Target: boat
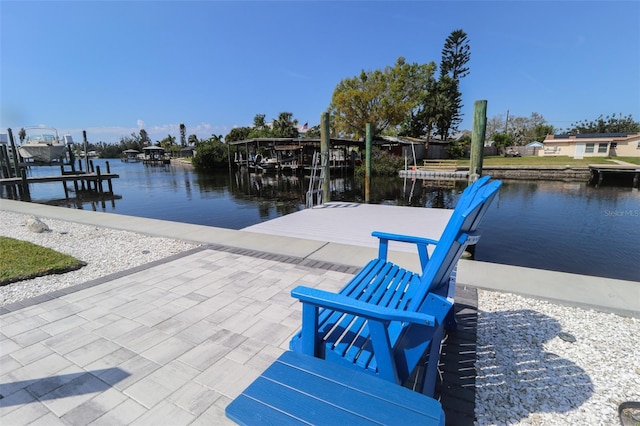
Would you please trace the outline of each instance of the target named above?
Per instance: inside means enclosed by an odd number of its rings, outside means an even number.
[[[25,161],[43,163],[62,162],[66,159],[67,149],[67,144],[73,143],[71,136],[67,135],[62,138],[60,138],[56,129],[43,127],[25,127],[26,136],[19,147],[17,148],[20,155]]]
[[[139,151],[134,149],[128,149],[124,151],[123,152],[122,161],[125,162],[140,162],[141,160]]]
[[[143,147],[144,156],[143,160],[143,164],[148,165],[165,165],[170,164],[170,159],[167,155],[164,148],[156,146]]]

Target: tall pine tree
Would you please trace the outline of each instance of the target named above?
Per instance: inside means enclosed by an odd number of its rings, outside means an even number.
[[[439,118],[436,122],[437,133],[441,136],[442,139],[446,140],[451,132],[455,132],[462,121],[462,116],[461,112],[462,104],[462,96],[459,88],[460,84],[460,79],[468,75],[470,71],[467,65],[470,59],[470,50],[469,41],[466,33],[461,29],[453,31],[446,40],[442,52],[442,57],[440,67],[440,79],[437,88],[441,97],[444,97],[449,101],[441,103],[442,107],[438,114]]]

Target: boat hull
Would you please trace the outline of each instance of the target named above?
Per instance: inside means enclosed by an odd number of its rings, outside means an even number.
[[[23,158],[30,161],[50,163],[51,162],[64,161],[66,154],[66,146],[63,144],[25,144],[18,147],[18,151]]]

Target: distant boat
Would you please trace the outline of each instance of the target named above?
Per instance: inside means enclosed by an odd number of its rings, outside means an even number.
[[[148,165],[163,165],[170,164],[170,159],[165,152],[164,148],[156,146],[143,147],[144,156],[143,160],[143,164]]]
[[[139,151],[134,149],[128,149],[124,151],[123,152],[122,161],[125,162],[140,162],[141,160]]]
[[[19,153],[26,161],[47,163],[58,162],[64,162],[67,153],[66,150],[67,143],[73,143],[71,136],[67,135],[61,140],[56,129],[43,127],[25,127],[26,137],[21,145],[17,148]]]

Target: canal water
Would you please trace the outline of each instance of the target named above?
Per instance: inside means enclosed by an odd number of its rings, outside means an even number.
[[[502,189],[482,224],[483,235],[476,249],[475,258],[482,261],[629,280],[640,281],[640,192],[630,187],[593,187],[581,182],[504,180]],[[235,229],[239,229],[304,209],[308,180],[303,177],[225,172],[214,174],[199,174],[190,167],[177,164],[156,167],[135,163],[124,163],[116,159],[109,161],[111,171],[120,175],[112,182],[116,200],[65,201],[62,183],[30,185],[33,202],[158,219]],[[453,208],[466,182],[449,183],[397,178],[374,179],[371,197],[371,203],[419,207]],[[350,176],[334,176],[331,181],[332,201],[364,202],[364,181]],[[59,167],[35,167],[30,170],[31,175],[60,175]],[[106,172],[105,159],[92,161]]]

